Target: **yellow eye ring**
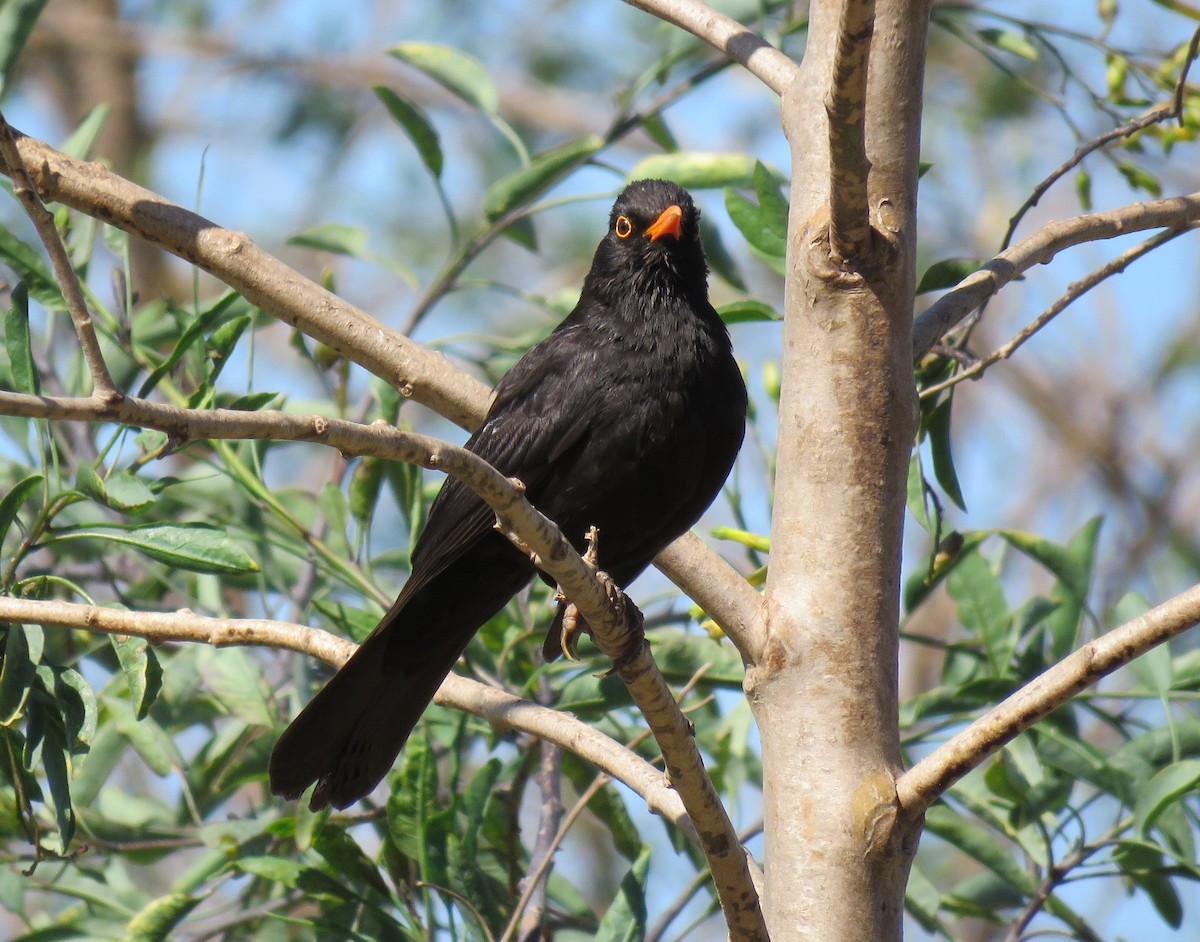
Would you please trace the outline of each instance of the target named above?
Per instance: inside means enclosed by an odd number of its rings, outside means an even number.
[[[617,218],[614,227],[614,231],[618,237],[624,239],[629,237],[633,231],[633,226],[628,217],[622,215]]]

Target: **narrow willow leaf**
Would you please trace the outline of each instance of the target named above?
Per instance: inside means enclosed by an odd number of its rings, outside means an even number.
[[[639,942],[646,937],[646,881],[650,858],[650,848],[645,846],[622,880],[616,896],[603,917],[594,938],[595,942]]]
[[[47,0],[6,0],[0,6],[0,89],[7,90],[14,66],[32,31]]]
[[[922,275],[916,290],[917,294],[947,289],[955,286],[966,277],[980,268],[982,261],[975,258],[949,258],[940,260],[929,266]]]
[[[385,86],[377,85],[372,89],[393,118],[403,129],[415,146],[425,166],[435,178],[440,178],[443,170],[444,160],[438,134],[424,111],[415,104],[403,98],[393,90]]]
[[[443,45],[420,42],[406,42],[391,47],[386,51],[392,56],[417,68],[449,91],[488,115],[496,114],[499,104],[499,96],[485,69],[477,59],[457,49]]]
[[[0,541],[4,537],[14,522],[21,507],[28,498],[41,483],[43,479],[41,474],[33,474],[19,481],[0,501]]]
[[[1175,763],[1156,773],[1147,785],[1139,792],[1134,810],[1134,820],[1140,835],[1147,836],[1165,810],[1184,796],[1192,793],[1200,782],[1200,760],[1189,759]]]
[[[952,398],[947,398],[937,405],[928,416],[926,425],[935,477],[945,493],[962,510],[966,510],[965,503],[954,464],[951,446],[951,414]]]
[[[786,240],[777,235],[764,217],[762,209],[730,187],[725,192],[725,201],[726,209],[731,219],[750,245],[765,256],[783,260],[786,250]]]
[[[0,726],[7,727],[23,715],[25,705],[36,674],[37,661],[41,659],[33,656],[27,633],[32,630],[20,624],[10,623],[7,628],[3,660],[0,669]]]
[[[11,303],[5,319],[5,339],[11,372],[17,392],[33,395],[39,394],[39,379],[33,359],[29,319],[28,292],[25,283],[21,282],[14,287],[11,293]]]
[[[172,932],[192,911],[202,901],[202,897],[181,893],[172,893],[156,899],[141,909],[128,924],[125,937],[128,942],[163,942],[171,937]]]
[[[782,320],[781,316],[769,305],[764,302],[749,298],[745,298],[722,306],[717,309],[719,315],[724,322],[728,324],[755,322],[768,322]]]
[[[693,189],[712,189],[735,186],[754,186],[756,161],[753,157],[743,154],[691,152],[651,155],[638,162],[629,173],[629,179],[654,178],[671,180],[686,188]]]
[[[130,699],[134,706],[136,719],[143,720],[161,689],[162,679],[162,670],[154,651],[144,639],[109,634],[108,639],[116,654],[130,692]]]
[[[94,107],[77,126],[70,136],[59,147],[60,151],[70,156],[83,160],[90,159],[96,142],[103,131],[111,110],[109,105],[101,104]]]
[[[1026,59],[1030,61],[1037,61],[1039,57],[1038,49],[1027,37],[1014,31],[991,28],[979,29],[979,35],[985,42],[994,47]]]
[[[712,535],[718,539],[733,541],[762,552],[769,552],[771,542],[769,536],[751,533],[747,531],[724,526],[712,527]]]
[[[210,574],[245,574],[257,572],[259,567],[238,542],[221,529],[203,524],[153,524],[127,528],[111,527],[60,531],[46,544],[74,540],[98,540],[130,547],[151,558],[175,568]]]
[[[502,178],[490,187],[484,197],[483,206],[485,215],[489,220],[494,221],[516,208],[525,205],[555,184],[568,172],[589,158],[604,145],[604,139],[597,135],[589,135],[535,155],[528,166],[522,168]]]
[[[367,233],[364,228],[334,223],[318,224],[286,240],[289,245],[353,257],[362,258],[366,252]]]

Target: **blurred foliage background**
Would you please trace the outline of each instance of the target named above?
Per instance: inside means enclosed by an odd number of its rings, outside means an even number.
[[[5,115],[15,127],[115,170],[255,241],[389,324],[442,351],[490,383],[572,307],[613,194],[628,176],[672,175],[692,188],[704,210],[714,300],[727,318],[752,391],[751,433],[725,495],[701,529],[754,582],[768,563],[788,159],[773,95],[697,41],[619,3],[541,2],[360,4],[341,8],[300,0],[7,2],[0,10]],[[332,817],[282,805],[264,793],[266,759],[276,734],[324,675],[322,668],[278,652],[145,643],[9,624],[0,679],[0,927],[13,939],[353,939],[480,938],[720,939],[724,933],[695,848],[578,759],[437,707],[373,801]],[[1200,407],[1200,269],[1194,232],[1175,240],[1077,303],[981,381],[926,396],[912,476],[902,680],[907,749],[916,756],[1086,639],[1200,579],[1200,486],[1192,473]],[[396,593],[438,476],[290,444],[207,443],[175,451],[160,433],[0,419],[2,588],[9,595],[289,619],[361,637]],[[1195,938],[1200,917],[1185,905],[1196,868],[1200,660],[1187,636],[1066,707],[964,781],[932,812],[909,893],[910,939]],[[1087,141],[1172,102],[1200,11],[1185,3],[1069,0],[1052,8],[1026,2],[935,5],[927,71],[919,308],[1003,246],[1011,220],[1037,185]],[[89,296],[121,387],[179,405],[267,408],[394,422],[460,440],[463,433],[154,248],[58,207],[57,219]],[[663,670],[680,688],[735,821],[758,852],[762,777],[736,653],[659,575],[635,586]],[[537,587],[488,625],[468,652],[467,673],[575,713],[652,758],[655,749],[599,658],[541,668],[532,654],[552,610]],[[1019,221],[1017,239],[1049,219],[1197,189],[1200,98],[1193,74],[1180,117],[1116,139],[1070,171]],[[0,204],[4,299],[3,388],[59,395],[89,391],[58,291],[16,201]],[[1017,333],[1079,278],[1137,239],[1079,247],[1007,291],[917,370],[926,389]],[[797,58],[806,43],[804,5],[736,0],[718,4]],[[548,851],[540,830],[587,802],[526,909],[515,907],[526,874]]]

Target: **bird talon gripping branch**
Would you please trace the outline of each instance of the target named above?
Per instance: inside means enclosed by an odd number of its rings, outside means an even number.
[[[707,268],[699,236],[699,213],[687,192],[671,182],[644,179],[630,184],[617,199],[575,309],[545,340],[530,349],[500,381],[485,421],[464,446],[522,485],[527,499],[583,549],[585,528],[595,527],[604,534],[603,547],[591,539],[591,564],[611,577],[615,593],[643,571],[659,551],[692,526],[720,490],[742,442],[747,395],[724,325],[707,298]],[[476,631],[536,576],[538,564],[493,528],[494,512],[459,480],[450,478],[435,499],[413,554],[411,575],[391,609],[360,648],[299,715],[276,744],[269,766],[272,791],[295,798],[316,782],[311,805],[345,807],[370,792],[386,774],[433,695]],[[547,660],[573,648],[562,605],[542,647]]]

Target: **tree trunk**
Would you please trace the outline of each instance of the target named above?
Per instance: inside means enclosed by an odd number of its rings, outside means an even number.
[[[907,470],[917,411],[910,358],[920,109],[928,4],[919,0],[880,0],[870,36],[870,4],[814,2],[802,76],[783,98],[784,123],[793,157],[782,389],[771,564],[767,587],[765,654],[748,672],[746,687],[761,732],[764,764],[767,920],[774,941],[885,942],[901,938],[904,889],[919,833],[919,823],[898,818],[895,785],[900,766],[896,684],[900,561]],[[871,231],[851,255],[837,234],[835,197],[863,192]],[[858,84],[841,82],[845,41],[868,42],[869,68]],[[853,147],[842,149],[846,141],[866,146],[856,191]],[[854,36],[854,13],[869,25]]]

